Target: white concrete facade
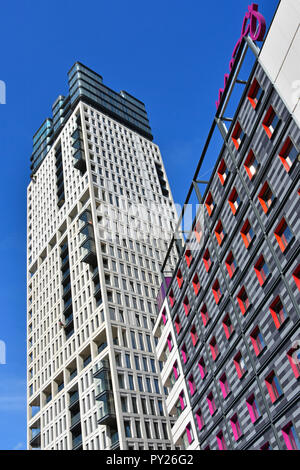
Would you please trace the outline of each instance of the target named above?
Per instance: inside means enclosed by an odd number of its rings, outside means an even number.
[[[280,95],[299,126],[300,126],[300,64],[299,60],[300,42],[300,2],[297,0],[281,0],[265,41],[259,56],[259,61],[272,82],[276,90]]]

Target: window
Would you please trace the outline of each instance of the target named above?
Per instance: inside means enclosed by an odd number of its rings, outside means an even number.
[[[226,236],[226,233],[223,227],[221,220],[220,219],[216,227],[215,231],[215,235],[217,239],[219,246],[221,246]]]
[[[229,313],[227,313],[224,318],[222,323],[223,325],[224,331],[227,339],[228,341],[234,332],[234,327],[231,321],[231,319]]]
[[[223,158],[222,160],[218,170],[218,175],[222,185],[224,185],[226,180],[227,180],[229,173],[229,171]]]
[[[288,351],[287,356],[291,366],[294,374],[297,379],[300,377],[300,344],[298,343],[297,343]]]
[[[236,356],[234,358],[234,365],[235,365],[238,376],[240,379],[244,376],[247,371],[244,359],[243,358],[241,352],[238,352]]]
[[[250,335],[250,337],[256,356],[258,356],[261,354],[265,347],[265,345],[263,337],[260,331],[258,325],[252,332]]]
[[[290,450],[300,450],[300,442],[296,431],[294,426],[292,422],[290,422],[282,429],[282,433],[287,449]]]
[[[248,219],[247,219],[242,228],[240,232],[246,248],[248,249],[250,246],[253,240],[254,236],[254,232],[252,228]]]
[[[237,442],[242,436],[242,432],[238,418],[237,414],[234,414],[234,415],[230,420],[231,425],[234,437]]]
[[[188,297],[186,296],[183,302],[183,304],[186,316],[188,316],[190,312],[191,308]]]
[[[267,182],[265,182],[258,196],[259,201],[262,207],[264,212],[267,213],[272,205],[275,199],[275,198]]]
[[[290,172],[291,169],[297,159],[299,159],[299,152],[294,145],[290,137],[288,137],[285,142],[279,154],[279,157],[283,165],[287,172]]]
[[[273,107],[271,105],[268,110],[262,123],[262,125],[269,138],[270,140],[278,128],[280,124],[280,121]]]
[[[173,348],[173,342],[171,333],[170,333],[167,338],[167,343],[169,351],[171,352]]]
[[[162,318],[164,326],[166,324],[168,319],[167,316],[166,310],[165,308],[162,312]]]
[[[273,371],[266,377],[265,382],[268,390],[272,403],[276,402],[280,397],[283,393],[280,386],[278,379],[274,371]]]
[[[191,426],[190,422],[186,427],[185,433],[183,434],[182,439],[184,448],[187,449],[194,440],[193,432]]]
[[[283,325],[287,318],[287,313],[285,309],[279,296],[278,295],[269,308],[276,327],[278,329]]]
[[[199,359],[198,365],[200,373],[202,379],[204,379],[207,374],[207,370],[204,359],[203,357]]]
[[[248,95],[248,99],[250,102],[253,108],[256,109],[262,97],[263,93],[263,91],[258,82],[256,78],[255,78],[249,90]]]
[[[215,206],[211,192],[207,196],[205,204],[207,211],[209,215],[210,216],[211,216],[214,210]]]
[[[143,381],[142,376],[138,376],[138,380],[139,390],[142,391],[143,391]]]
[[[223,295],[220,285],[218,280],[216,280],[213,285],[212,290],[217,306],[219,304]]]
[[[230,194],[228,201],[232,212],[235,216],[241,204],[241,201],[237,192],[236,188],[233,188],[233,189]]]
[[[228,255],[225,261],[225,264],[230,278],[232,278],[233,277],[235,273],[237,268],[237,264],[233,255],[233,254],[232,250]]]
[[[232,140],[237,150],[239,149],[242,144],[245,137],[245,134],[239,122],[237,122],[233,132],[232,135]]]
[[[265,261],[263,255],[261,255],[255,265],[254,268],[255,271],[260,284],[262,286],[264,285],[270,273],[268,267],[268,266]]]
[[[259,168],[259,164],[255,157],[253,150],[250,150],[244,164],[244,167],[251,182],[257,173]]]
[[[202,414],[201,409],[198,409],[196,413],[196,419],[199,430],[201,430],[204,426],[204,419]]]
[[[241,311],[244,316],[246,312],[247,312],[250,306],[250,302],[245,287],[242,287],[237,297],[237,300]]]
[[[194,229],[195,236],[198,243],[200,243],[200,242],[202,238],[203,233],[202,228],[200,222],[201,221],[197,221],[197,222]]]
[[[198,296],[199,293],[201,288],[199,278],[197,272],[194,277],[192,282],[194,290],[196,296]]]
[[[184,344],[181,349],[181,353],[184,364],[186,364],[188,360],[186,345]]]
[[[193,396],[196,390],[196,386],[195,381],[193,375],[191,375],[188,380],[189,387],[191,395],[192,396]]]
[[[179,317],[177,316],[175,320],[175,326],[177,333],[178,334],[179,334],[182,326],[181,325]]]
[[[183,278],[180,268],[177,273],[177,280],[179,288],[181,289],[183,284]]]
[[[207,249],[203,257],[203,260],[205,267],[206,270],[208,273],[212,265],[212,262],[210,256],[209,250]]]
[[[197,333],[195,325],[194,325],[191,330],[191,335],[193,346],[195,347],[198,341],[199,337],[198,338],[198,333]]]
[[[214,399],[213,394],[211,391],[207,397],[207,401],[210,413],[213,416],[217,409],[216,408],[215,400]]]
[[[300,290],[300,265],[298,265],[298,266],[294,272],[293,273],[293,277],[297,287],[298,287],[298,290]]]
[[[225,439],[223,433],[223,431],[219,431],[216,437],[217,438],[217,442],[219,450],[227,450]]]
[[[125,433],[125,434],[127,438],[131,438],[131,426],[130,421],[124,421]]]
[[[177,361],[176,361],[173,366],[173,371],[175,379],[176,380],[178,379],[179,375],[180,375]]]
[[[250,416],[252,423],[254,423],[259,419],[261,415],[256,401],[255,396],[253,393],[251,396],[247,398],[246,403]]]
[[[169,299],[171,307],[173,307],[175,303],[175,298],[173,290],[171,290],[169,294]]]
[[[213,337],[210,342],[210,347],[213,360],[216,361],[217,358],[219,354],[218,344],[217,346],[216,338],[214,337]]]
[[[210,319],[207,308],[206,304],[203,304],[203,305],[200,311],[202,319],[204,325],[205,327],[208,323]]]
[[[291,241],[293,237],[293,235],[284,217],[281,221],[280,223],[276,229],[274,233],[276,239],[282,252],[286,252],[285,251]]]
[[[193,259],[192,255],[191,250],[186,250],[185,255],[185,257],[188,267],[190,267]]]
[[[183,390],[179,395],[179,400],[181,411],[183,411],[186,407],[186,401],[185,396]]]
[[[220,380],[219,380],[222,393],[224,400],[229,395],[230,391],[229,384],[225,372],[220,378]]]

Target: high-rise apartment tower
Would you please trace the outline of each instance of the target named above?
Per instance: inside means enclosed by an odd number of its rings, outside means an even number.
[[[28,337],[28,449],[171,449],[169,419],[167,415],[152,331],[156,318],[156,296],[160,281],[159,273],[172,232],[172,221],[175,216],[174,204],[158,146],[154,144],[144,104],[124,91],[117,93],[105,86],[101,76],[78,62],[69,71],[69,96],[59,96],[52,107],[53,117],[46,119],[33,138],[31,181],[28,187],[28,309],[27,313]]]

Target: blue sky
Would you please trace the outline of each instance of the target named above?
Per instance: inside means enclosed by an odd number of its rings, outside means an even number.
[[[152,0],[148,2],[137,0],[85,0],[54,0],[43,2],[39,0],[21,1],[12,0],[1,4],[0,57],[0,80],[5,81],[7,88],[7,105],[0,105],[0,153],[2,169],[1,197],[2,211],[2,227],[0,248],[2,265],[0,276],[1,302],[1,316],[0,339],[7,344],[7,365],[0,365],[0,449],[24,449],[26,445],[26,222],[26,188],[29,181],[29,159],[32,147],[32,136],[46,117],[51,114],[51,107],[58,94],[67,93],[67,72],[75,61],[79,60],[102,75],[106,85],[118,91],[124,89],[146,103],[155,140],[160,147],[176,203],[183,202],[215,113],[215,102],[235,44],[240,34],[242,20],[250,0],[211,0],[207,2],[196,0]],[[261,0],[259,4],[269,26],[277,4],[275,0]]]

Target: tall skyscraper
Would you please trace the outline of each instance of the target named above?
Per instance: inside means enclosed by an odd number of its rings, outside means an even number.
[[[232,69],[223,92],[189,192],[187,203],[196,195],[199,206],[198,214],[186,230],[186,241],[180,250],[179,260],[171,278],[167,266],[165,275],[166,281],[159,300],[160,311],[154,330],[157,341],[157,357],[163,363],[162,382],[169,392],[166,402],[168,413],[177,419],[172,431],[173,443],[186,449],[215,450],[300,450],[299,403],[300,351],[299,325],[300,303],[300,242],[299,203],[300,147],[299,60],[294,59],[300,55],[300,6],[297,0],[281,0],[261,50],[254,40],[264,39],[265,21],[254,4],[250,5],[244,25],[252,25],[238,43],[231,63]],[[200,184],[201,165],[207,155],[214,166],[209,181]],[[176,231],[172,243],[176,243]]]
[[[158,146],[154,144],[144,104],[126,92],[116,93],[103,84],[102,77],[77,61],[69,72],[69,96],[59,96],[52,107],[53,117],[46,119],[33,138],[33,153],[31,159],[31,181],[28,187],[28,309],[27,316],[28,338],[28,449],[171,449],[169,420],[156,357],[152,328],[156,320],[156,296],[160,281],[160,269],[171,237],[175,208]]]

